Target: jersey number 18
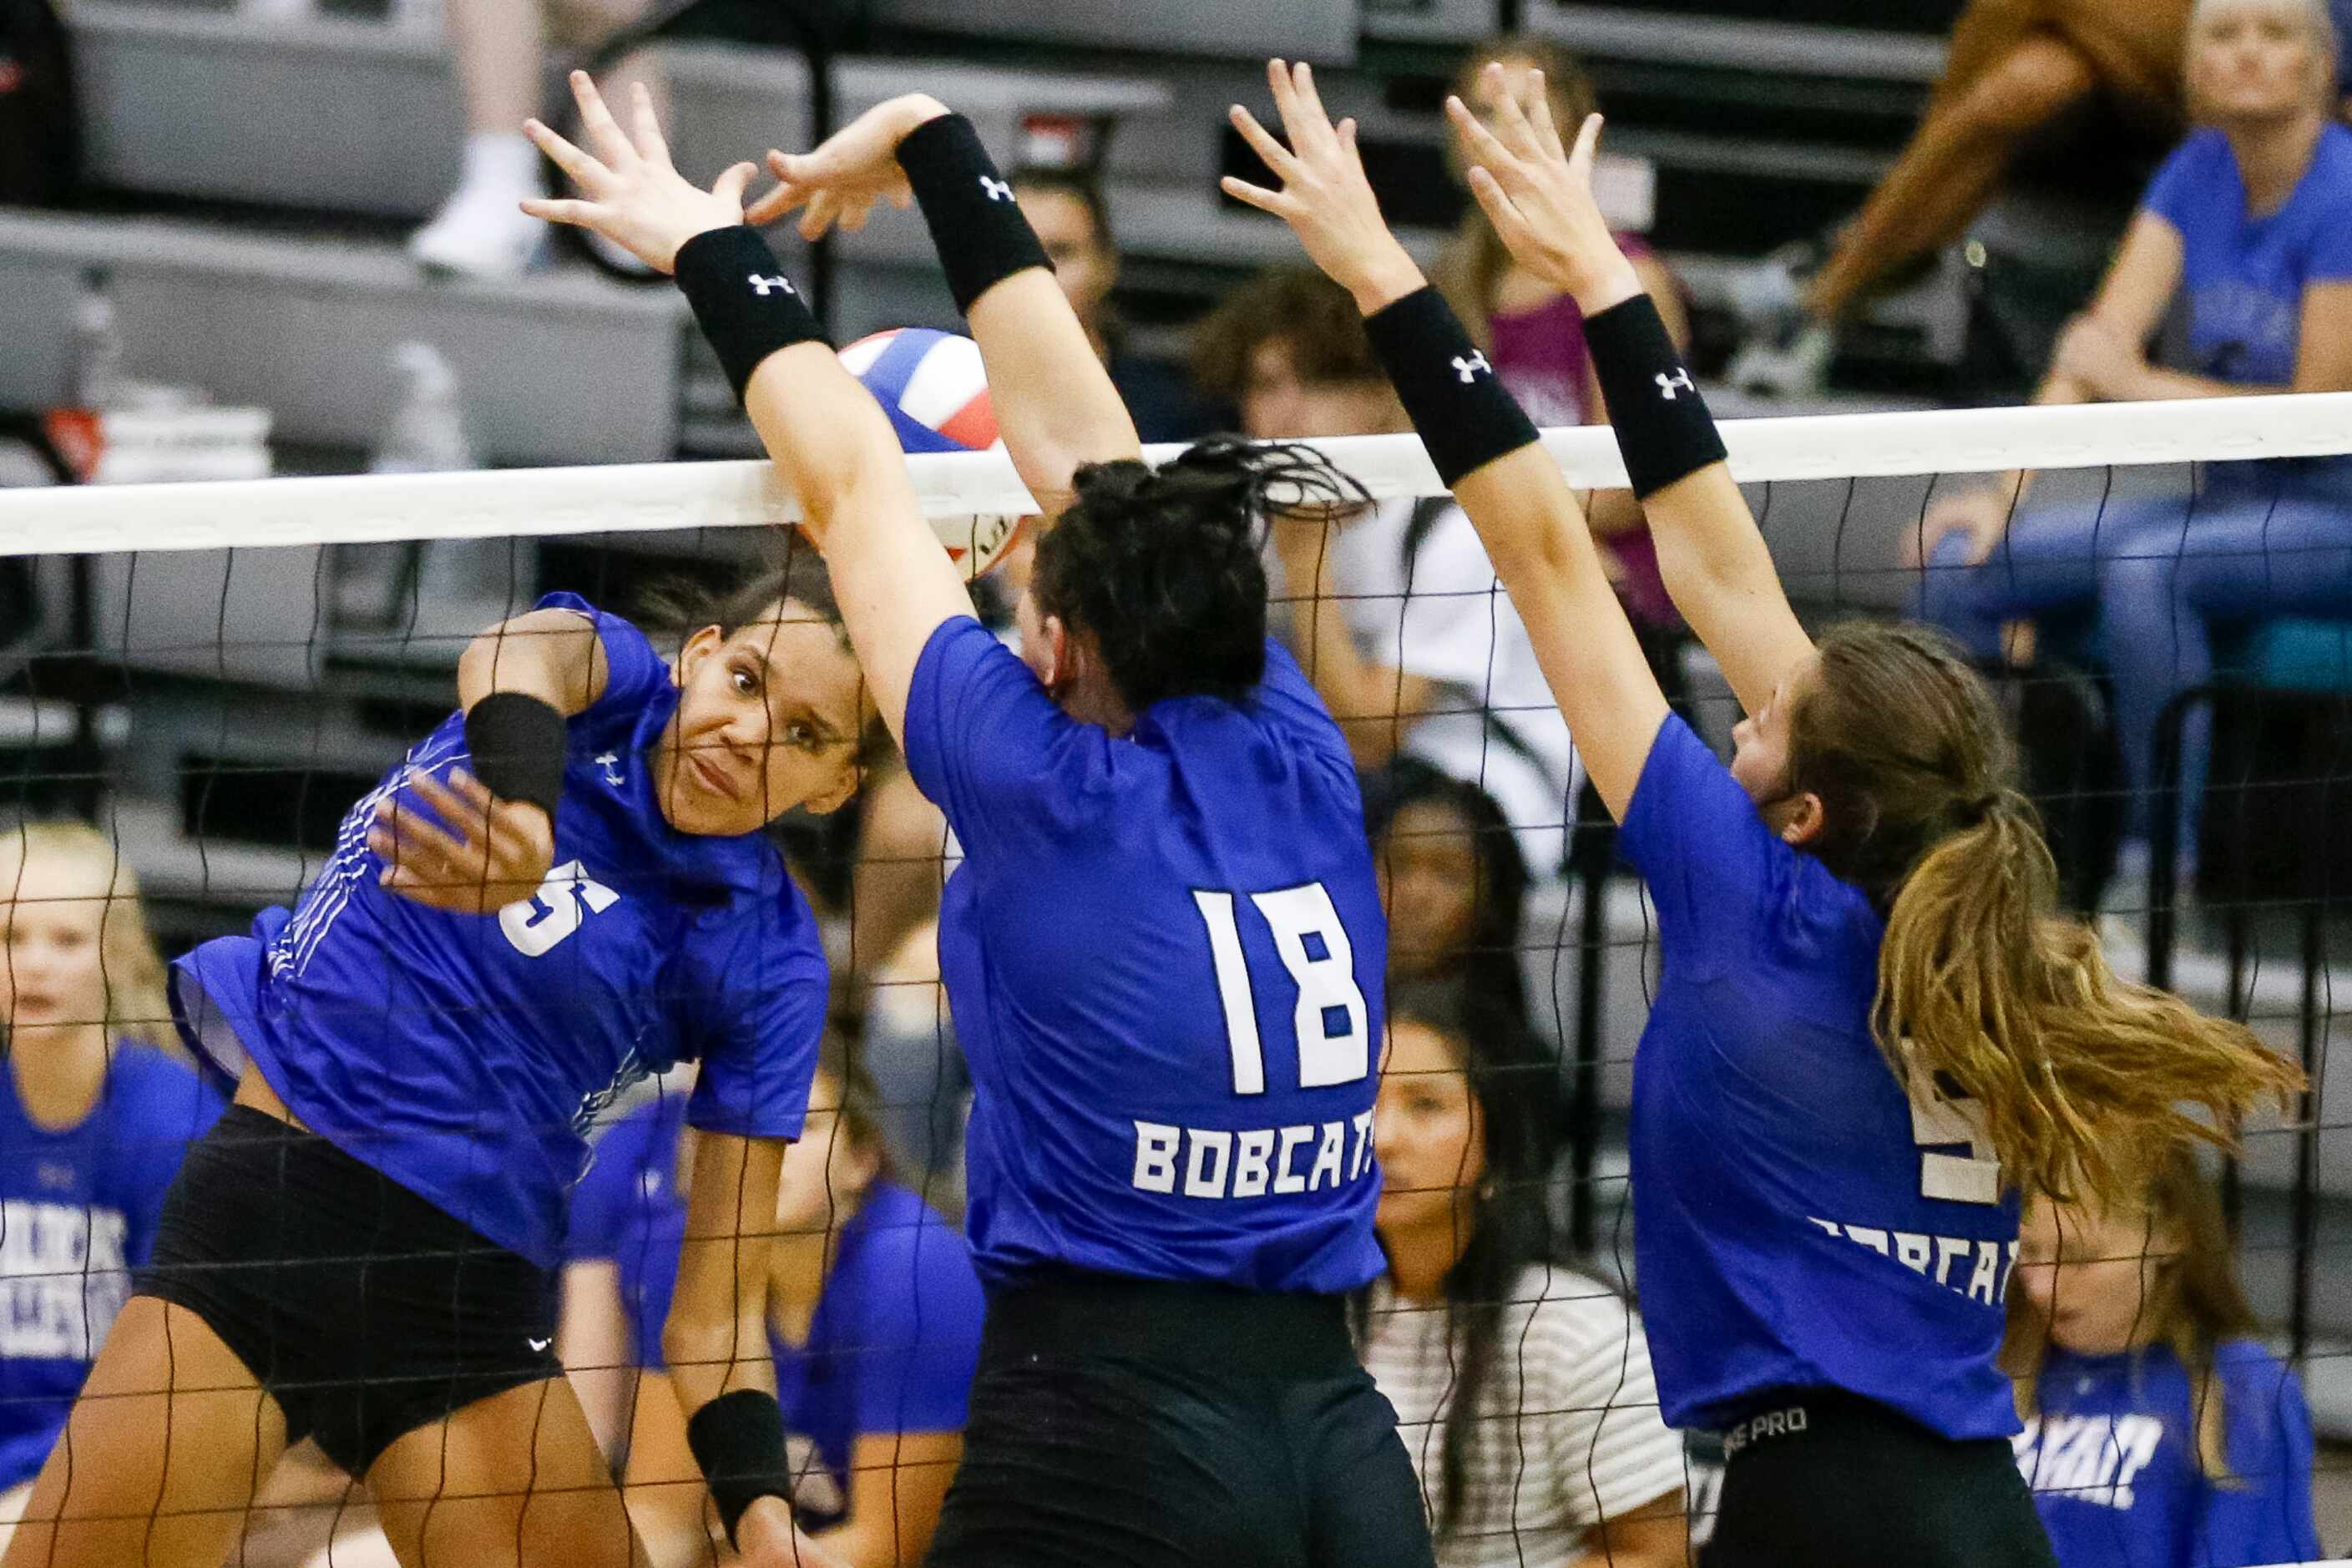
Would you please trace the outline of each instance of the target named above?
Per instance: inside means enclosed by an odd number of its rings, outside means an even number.
[[[1312,883],[1248,897],[1272,933],[1277,954],[1298,991],[1294,1016],[1301,1089],[1325,1088],[1365,1079],[1370,1064],[1367,1003],[1352,972],[1352,946],[1324,884]],[[1252,981],[1241,940],[1233,892],[1197,890],[1192,894],[1207,930],[1226,1028],[1236,1095],[1265,1093],[1265,1068]]]

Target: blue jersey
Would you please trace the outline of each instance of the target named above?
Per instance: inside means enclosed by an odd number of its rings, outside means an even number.
[[[345,817],[330,860],[293,911],[265,910],[251,937],[208,943],[178,963],[173,998],[184,1031],[224,1068],[236,1071],[241,1047],[301,1122],[495,1242],[546,1268],[561,1258],[566,1194],[583,1171],[591,1121],[628,1084],[692,1057],[704,1062],[688,1113],[697,1127],[751,1137],[799,1135],[827,1002],[827,972],[813,912],[763,836],[690,837],[669,826],[656,802],[650,755],[678,700],[667,667],[641,631],[566,594],[541,601],[594,620],[610,665],[601,698],[572,721],[552,867],[539,895],[486,917],[432,910],[378,886],[383,863],[365,844],[379,800],[404,793],[411,771],[440,776],[466,762],[463,713],[453,713]]]
[[[0,1491],[32,1478],[55,1440],[110,1326],[130,1291],[130,1270],[147,1262],[165,1194],[189,1144],[219,1116],[223,1101],[186,1067],[143,1045],[117,1045],[97,1102],[81,1122],[61,1131],[41,1127],[26,1115],[7,1066],[0,1061]]]
[[[948,816],[967,857],[949,879],[940,923],[942,975],[975,1087],[967,1152],[968,1225],[982,1277],[992,1284],[1046,1265],[1272,1291],[1342,1292],[1370,1281],[1383,1267],[1371,1226],[1379,1183],[1370,1143],[1387,938],[1351,757],[1336,726],[1288,654],[1269,643],[1264,683],[1241,705],[1199,696],[1153,704],[1123,738],[1066,716],[1022,662],[975,622],[959,617],[935,631],[915,669],[906,722],[906,751],[914,781]]]
[[[2249,213],[2245,188],[2231,143],[2219,129],[2204,129],[2189,136],[2158,171],[2143,199],[2143,207],[2169,224],[2184,244],[2181,289],[2189,307],[2189,370],[2230,383],[2285,387],[2294,380],[2305,294],[2315,285],[2352,280],[2352,132],[2332,121],[2323,129],[2306,172],[2283,205],[2262,216]]]
[[[2158,1344],[2136,1354],[2086,1357],[2052,1350],[2036,1385],[2040,1410],[2011,1441],[2062,1568],[2240,1568],[2248,1564],[2313,1561],[2322,1555],[2313,1509],[2314,1438],[2299,1383],[2292,1372],[2252,1341],[2232,1341],[2217,1347],[2212,1387],[2221,1398],[2228,1478],[2208,1479],[2198,1461],[2198,1404],[2187,1371],[2170,1348]]]
[[[855,1441],[863,1436],[962,1430],[985,1305],[966,1244],[934,1210],[904,1186],[876,1182],[842,1231],[804,1342],[796,1345],[770,1334],[779,1399],[794,1442],[795,1504],[804,1527],[820,1530],[846,1512]],[[674,1098],[624,1117],[598,1143],[595,1163],[574,1194],[569,1250],[574,1260],[614,1260],[638,1365],[661,1367],[660,1334],[675,1284],[687,1208],[677,1185],[681,1109]]]
[[[1924,1084],[1916,1104],[1897,1080],[1869,1029],[1884,925],[1866,896],[1769,832],[1743,788],[1679,718],[1668,717],[1655,739],[1622,827],[1622,844],[1645,879],[1659,919],[1663,976],[1635,1059],[1631,1134],[1639,1277],[1645,1300],[1664,1305],[1647,1322],[1664,1415],[1670,1426],[1724,1426],[1760,1393],[1831,1385],[1884,1403],[1948,1437],[2004,1436],[2018,1429],[2009,1381],[1995,1367],[2019,1213],[1967,1104],[1947,1101]]]

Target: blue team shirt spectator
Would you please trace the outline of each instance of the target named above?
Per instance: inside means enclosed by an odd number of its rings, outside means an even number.
[[[2322,1556],[2313,1510],[2314,1438],[2304,1397],[2294,1374],[2255,1342],[2225,1341],[2215,1352],[2214,1385],[2221,1400],[2228,1478],[2209,1478],[2199,1462],[2197,1407],[2189,1377],[2176,1353],[2166,1344],[2116,1355],[2083,1356],[2052,1347],[2038,1379],[2039,1412],[2011,1441],[2062,1568],[2216,1568],[2315,1560]]]
[[[100,1346],[130,1291],[130,1270],[147,1263],[164,1198],[189,1144],[220,1115],[224,1101],[189,1068],[145,1045],[118,1044],[94,1108],[79,1123],[60,1131],[37,1125],[26,1112],[11,1082],[0,1097],[0,1492],[32,1479],[61,1430]]]
[[[814,914],[766,837],[684,835],[662,816],[648,758],[678,700],[668,667],[642,631],[569,594],[554,594],[536,607],[569,609],[595,622],[610,666],[604,695],[572,721],[552,868],[537,897],[485,918],[432,910],[378,886],[383,862],[365,844],[378,801],[401,793],[411,772],[441,775],[466,761],[463,713],[453,713],[343,819],[334,854],[294,910],[265,910],[250,937],[207,943],[177,964],[174,1005],[191,1038],[233,1072],[243,1050],[304,1125],[501,1245],[548,1268],[561,1260],[566,1195],[584,1167],[586,1129],[627,1085],[690,1058],[704,1064],[687,1114],[696,1126],[728,1134],[789,1139],[800,1135],[827,998],[827,972]]]
[[[968,1226],[982,1278],[992,1285],[1057,1265],[1136,1277],[1335,1295],[1369,1282],[1384,1266],[1371,1226],[1379,1184],[1370,1145],[1386,937],[1351,754],[1290,656],[1269,642],[1262,683],[1244,703],[1193,695],[1151,704],[1122,738],[1065,714],[1020,659],[975,621],[954,618],[936,629],[919,659],[908,704],[905,753],[917,785],[943,810],[967,856],[947,883],[940,925],[942,973],[976,1091],[967,1135]]]
[[[2306,172],[2284,203],[2268,214],[2252,214],[2231,145],[2223,131],[2209,128],[2191,133],[2161,166],[2144,196],[2143,206],[2177,230],[2185,247],[2180,289],[2189,314],[2187,370],[2233,384],[2285,386],[2294,383],[2306,289],[2352,277],[2352,131],[2332,122],[2324,128]]]
[[[854,1445],[860,1436],[961,1430],[977,1357],[984,1303],[966,1244],[918,1194],[887,1180],[877,1180],[844,1226],[804,1342],[794,1345],[770,1331],[778,1394],[788,1432],[808,1440],[829,1484],[813,1485],[808,1475],[800,1476],[795,1506],[803,1527],[815,1531],[838,1521],[849,1491]],[[568,1249],[572,1262],[612,1258],[617,1265],[623,1306],[639,1366],[662,1367],[661,1331],[674,1287],[688,1212],[677,1182],[679,1136],[687,1119],[682,1097],[667,1096],[617,1121],[599,1142],[593,1164],[574,1194]]]
[[[1668,717],[1654,742],[1621,832],[1625,852],[1644,877],[1659,919],[1663,976],[1636,1055],[1631,1135],[1638,1272],[1645,1300],[1663,1304],[1647,1324],[1664,1417],[1670,1426],[1726,1427],[1764,1392],[1830,1385],[1877,1401],[1954,1439],[2009,1436],[2018,1428],[2009,1380],[1996,1368],[2007,1278],[2017,1253],[2019,1206],[1960,1109],[1940,1100],[1916,1110],[1869,1031],[1884,923],[1865,895],[1771,833],[1732,774],[1679,718]]]

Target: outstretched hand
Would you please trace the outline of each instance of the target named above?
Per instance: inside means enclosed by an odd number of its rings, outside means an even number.
[[[568,175],[584,199],[535,198],[523,201],[522,211],[548,221],[588,228],[620,245],[657,271],[671,272],[679,248],[698,234],[743,223],[742,195],[755,170],[749,162],[730,167],[706,193],[677,173],[656,119],[649,93],[641,82],[633,86],[632,133],[624,133],[585,71],[573,71],[570,80],[591,155],[535,119],[525,122],[525,134]]]
[[[1620,248],[1592,195],[1591,179],[1602,120],[1593,114],[1580,127],[1573,149],[1565,148],[1552,119],[1541,71],[1529,71],[1523,95],[1509,91],[1499,63],[1486,67],[1495,79],[1496,125],[1491,131],[1458,97],[1449,98],[1445,107],[1468,147],[1470,189],[1517,264],[1538,278],[1571,294],[1588,315],[1641,292],[1640,279]]]
[[[1277,192],[1226,175],[1220,186],[1234,198],[1284,219],[1297,232],[1314,264],[1351,293],[1366,315],[1424,286],[1420,269],[1386,226],[1358,153],[1356,122],[1349,118],[1334,127],[1316,90],[1310,66],[1270,59],[1267,77],[1289,145],[1286,149],[1244,106],[1233,106],[1230,120],[1283,185]]]
[[[745,220],[757,226],[774,222],[796,208],[803,209],[797,227],[803,238],[814,242],[835,224],[848,233],[863,229],[877,200],[905,211],[912,203],[912,189],[897,156],[899,143],[919,126],[949,111],[943,104],[928,95],[911,93],[874,107],[806,154],[790,155],[772,150],[767,153],[767,167],[781,184],[751,205]]]

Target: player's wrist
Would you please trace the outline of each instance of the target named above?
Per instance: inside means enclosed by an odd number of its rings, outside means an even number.
[[[541,699],[520,691],[498,690],[482,697],[467,710],[464,725],[471,773],[502,803],[518,803],[544,815],[550,837],[561,799],[568,744],[568,723],[561,710]]]
[[[923,216],[959,310],[968,315],[973,304],[1000,280],[1035,268],[1052,271],[1052,263],[970,121],[961,114],[943,113],[922,121],[898,142],[898,159]]]
[[[1435,289],[1424,285],[1366,318],[1365,330],[1371,350],[1397,392],[1443,481],[1450,489],[1464,477],[1537,440],[1538,431],[1515,399],[1499,383],[1485,353],[1476,347],[1454,313]]]
[[[781,1405],[773,1395],[757,1389],[739,1389],[706,1402],[688,1423],[688,1446],[702,1473],[730,1544],[741,1549],[740,1528],[752,1510],[765,1499],[782,1505],[791,1491]],[[763,1528],[773,1510],[762,1510]]]
[[[753,373],[771,354],[804,342],[827,342],[815,318],[784,273],[772,248],[755,230],[740,223],[703,230],[681,246],[674,260],[675,277],[740,402]]]
[[[1585,314],[1585,336],[1591,360],[1635,498],[1643,500],[1727,457],[1718,431],[1653,301],[1639,287],[1614,305]]]
[[[898,141],[903,142],[905,137],[930,121],[945,117],[952,112],[942,101],[928,94],[916,93],[905,95],[893,102],[897,124]]]
[[[1347,285],[1360,314],[1369,318],[1425,288],[1428,281],[1417,264],[1400,244],[1374,258]]]
[[[1630,261],[1612,247],[1612,255],[1601,266],[1592,269],[1572,268],[1562,282],[1584,316],[1597,315],[1646,292],[1638,273]]]

